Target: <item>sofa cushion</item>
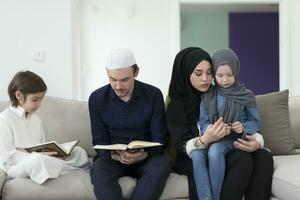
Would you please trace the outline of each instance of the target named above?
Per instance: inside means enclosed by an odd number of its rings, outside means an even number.
[[[42,121],[45,132],[46,137],[46,141],[54,140],[60,143],[71,141],[79,139],[80,141],[78,145],[84,148],[87,152],[90,157],[92,157],[96,154],[93,149],[89,115],[88,106],[87,102],[81,101],[64,99],[60,98],[46,96],[42,102],[42,105],[37,112],[40,117]],[[10,105],[10,101],[0,101],[0,112],[5,109]]]
[[[300,97],[291,97],[289,100],[289,108],[290,115],[291,129],[292,137],[294,138],[295,144],[295,148],[300,149],[300,125],[299,121],[300,117]]]
[[[91,200],[96,199],[93,192],[93,187],[90,181],[89,173],[81,170],[77,170],[70,173],[59,177],[55,179],[48,180],[42,185],[37,184],[27,178],[20,178],[8,180],[4,186],[2,193],[2,199],[20,199],[24,200],[26,199],[31,200],[50,199],[54,200],[71,199],[79,199],[77,200],[87,199]],[[168,179],[163,192],[160,198],[161,200],[168,199],[188,199],[188,188],[187,177],[183,175],[179,175],[174,173],[171,173]],[[133,191],[136,184],[136,179],[129,177],[123,177],[119,179],[119,183],[121,187],[122,194],[124,198],[129,199]]]
[[[274,171],[272,185],[272,193],[276,198],[281,199],[298,200],[300,196],[300,156],[299,154],[297,155],[279,156],[275,156],[273,157],[274,161]]]
[[[161,200],[166,199],[188,199],[188,186],[187,177],[184,175],[180,175],[175,173],[171,173],[165,185],[165,187],[162,194],[160,198]],[[122,194],[125,199],[129,199],[133,191],[136,184],[136,179],[129,177],[123,177],[119,179],[119,184],[121,185],[122,193]]]
[[[288,95],[289,93],[287,89],[283,91],[270,93],[269,94],[261,95],[256,96],[257,104],[261,121],[261,126],[260,133],[263,135],[266,147],[270,149],[273,155],[278,155],[293,154],[295,153],[294,146],[294,142],[291,133],[289,114],[288,99]]]
[[[5,109],[10,105],[10,102],[8,101],[0,101],[0,112],[1,112]]]
[[[46,137],[46,141],[54,140],[60,143],[71,141],[79,139],[80,141],[78,145],[84,148],[87,152],[90,157],[94,156],[95,152],[93,149],[89,115],[88,106],[87,102],[80,101],[74,100],[70,100],[53,97],[46,96],[44,99],[40,108],[37,112],[40,117],[42,121],[45,132]]]
[[[37,200],[44,199],[42,200],[50,199],[55,200],[70,199],[74,200],[91,199],[96,199],[93,192],[93,188],[91,184],[90,177],[89,173],[82,170],[77,170],[67,174],[54,179],[49,180],[41,185],[37,184],[30,179],[26,178],[20,178],[8,180],[4,186],[2,192],[2,199],[20,199]]]
[[[0,188],[2,188],[6,180],[6,173],[0,169]],[[1,191],[0,193],[0,198],[1,196]]]
[[[188,199],[189,195],[188,182],[187,177],[184,175],[180,175],[176,173],[171,173],[165,185],[165,187],[161,196],[160,199]]]

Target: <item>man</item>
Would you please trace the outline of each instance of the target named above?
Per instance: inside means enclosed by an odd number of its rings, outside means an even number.
[[[110,84],[109,84],[98,89],[91,94],[89,100],[89,108],[93,140],[94,145],[101,145],[121,143],[127,144],[133,140],[145,140],[165,144],[166,140],[166,124],[164,110],[163,96],[159,89],[136,80],[139,70],[134,57],[131,51],[127,49],[118,49],[111,53],[107,60],[106,68]],[[163,146],[159,146],[135,151],[119,151],[97,150],[97,155],[91,168],[91,179],[97,199],[106,200],[118,200],[123,199],[120,187],[118,183],[119,177],[126,176],[130,176],[138,179],[137,184],[132,194],[130,199],[147,199],[152,200],[159,199],[170,171],[170,164],[163,154]]]

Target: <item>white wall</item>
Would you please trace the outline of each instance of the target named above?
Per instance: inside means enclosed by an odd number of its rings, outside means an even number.
[[[82,94],[82,99],[87,99],[89,92],[93,90],[107,82],[104,69],[104,57],[111,49],[124,46],[131,48],[135,53],[137,61],[141,68],[139,79],[157,86],[166,94],[171,72],[173,60],[179,49],[179,7],[178,2],[217,3],[229,3],[225,0],[195,0],[191,1],[179,0],[155,0],[151,1],[145,0],[81,0],[82,22],[81,29],[90,25],[96,25],[95,29],[87,29],[81,36],[82,44],[86,43],[83,47],[82,62],[78,64],[72,62],[80,59],[72,53],[74,44],[72,29],[72,15],[71,6],[75,0],[0,0],[0,100],[8,99],[6,92],[9,81],[16,72],[22,69],[29,69],[41,75],[49,86],[48,95],[66,98],[81,98],[74,95],[80,88],[75,84],[80,82],[80,77],[76,76],[74,66],[83,64],[80,72],[83,77],[81,84],[87,88]],[[300,47],[300,12],[300,1],[296,0],[230,0],[231,3],[249,2],[260,3],[280,3],[284,6],[280,8],[281,15],[280,20],[281,31],[280,62],[280,73],[281,89],[289,88],[292,96],[300,96],[300,81],[299,77],[300,71],[299,63]],[[46,62],[33,61],[33,50],[46,50]],[[88,71],[85,66],[92,66]],[[130,3],[132,9],[126,4]]]
[[[291,58],[290,67],[290,73],[291,79],[290,83],[292,90],[292,95],[295,96],[300,96],[300,44],[300,36],[299,38],[300,32],[300,11],[299,13],[300,7],[300,1],[298,0],[293,0],[291,1],[290,10],[291,8],[290,15],[290,37],[290,45],[291,43],[290,50],[290,60]]]
[[[82,75],[83,95],[83,99],[87,99],[91,92],[97,88],[108,83],[105,67],[105,62],[107,55],[114,49],[124,47],[131,49],[135,55],[137,63],[140,67],[140,73],[137,79],[154,85],[160,88],[165,96],[167,94],[172,68],[173,60],[179,48],[179,31],[175,30],[180,27],[175,23],[180,21],[173,18],[179,17],[179,12],[177,12],[175,4],[173,0],[153,0],[149,1],[143,0],[96,0],[92,1],[86,0],[82,2],[81,40],[82,66],[83,71]]]
[[[48,95],[67,98],[72,98],[72,60],[71,27],[71,11],[70,4],[71,0],[0,0],[0,100],[8,100],[7,89],[9,82],[15,73],[20,70],[30,70],[40,75],[45,81],[48,86]],[[46,53],[46,58],[44,62],[34,61],[32,53],[36,50],[44,50]]]

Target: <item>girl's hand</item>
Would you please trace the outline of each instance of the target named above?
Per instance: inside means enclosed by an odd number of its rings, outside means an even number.
[[[231,128],[231,130],[237,133],[243,133],[243,126],[239,121],[235,121],[237,122],[232,123]]]
[[[243,151],[250,152],[250,153],[256,151],[260,146],[258,142],[253,135],[246,135],[246,139],[247,137],[248,141],[245,140],[240,138],[235,141],[234,143],[234,147],[238,149]]]

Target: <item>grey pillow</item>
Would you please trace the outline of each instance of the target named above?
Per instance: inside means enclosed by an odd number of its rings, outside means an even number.
[[[270,93],[262,95],[257,95],[256,98],[259,113],[261,121],[261,125],[260,132],[263,135],[265,143],[265,147],[269,148],[273,155],[281,155],[294,154],[296,153],[294,147],[294,141],[291,135],[291,131],[289,115],[288,99],[289,99],[289,90],[282,90],[284,91]]]

